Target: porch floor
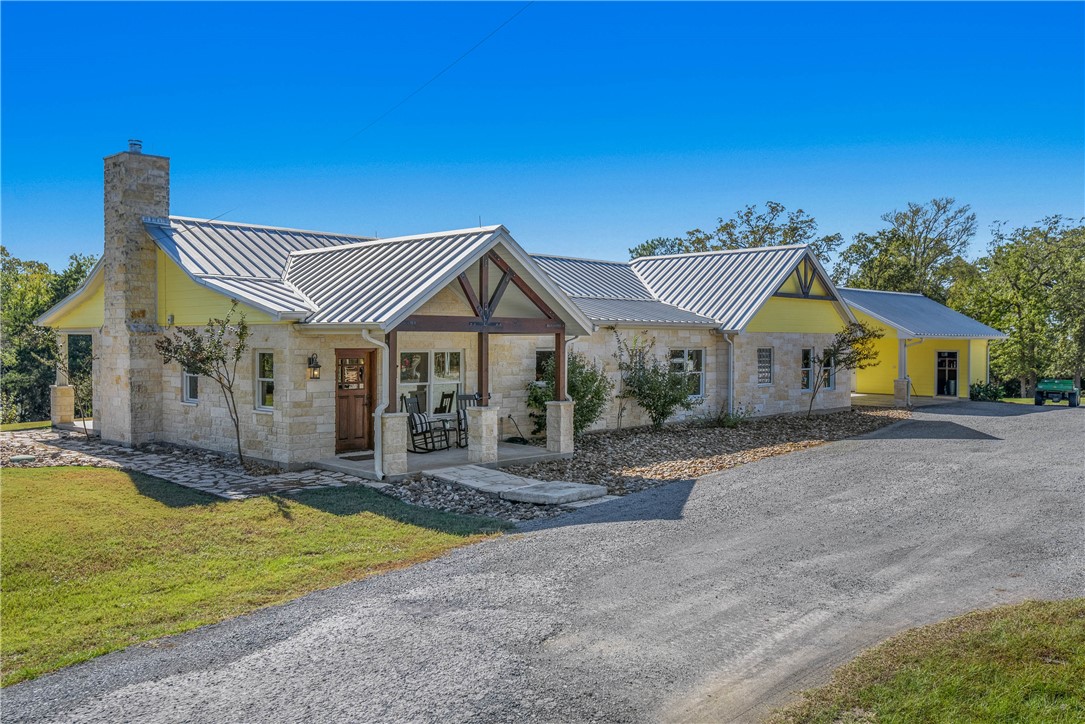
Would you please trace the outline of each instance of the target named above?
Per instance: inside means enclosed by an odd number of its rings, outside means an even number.
[[[894,396],[890,394],[851,393],[851,401],[853,406],[895,407]],[[920,407],[949,404],[967,400],[966,398],[946,397],[923,397],[911,395],[911,407]]]
[[[407,455],[408,470],[406,474],[386,477],[393,479],[399,479],[425,471],[436,470],[469,465],[475,465],[488,468],[498,468],[508,465],[520,465],[569,457],[569,454],[550,453],[543,447],[499,442],[498,447],[498,460],[491,463],[469,463],[468,458],[468,449],[454,446],[446,450],[423,454],[411,453]],[[331,471],[346,473],[373,480],[377,480],[374,459],[352,461],[345,458],[361,455],[359,452],[348,452],[335,457],[318,460],[311,463],[313,467]]]

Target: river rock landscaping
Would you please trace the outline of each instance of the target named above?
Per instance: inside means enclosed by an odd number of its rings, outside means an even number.
[[[662,429],[638,428],[584,434],[577,442],[573,458],[505,468],[509,473],[543,480],[562,480],[607,486],[610,495],[622,495],[680,480],[687,480],[772,456],[779,455],[870,432],[911,416],[909,410],[897,408],[866,408],[808,417],[797,415],[747,419],[730,428],[710,426],[693,422],[667,426]]]

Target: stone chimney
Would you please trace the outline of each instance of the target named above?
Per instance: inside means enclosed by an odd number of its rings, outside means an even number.
[[[153,344],[160,331],[157,321],[157,248],[143,227],[143,217],[169,217],[169,158],[143,154],[141,141],[131,139],[128,151],[104,158],[104,250],[102,260],[104,276],[105,312],[95,364],[95,418],[104,440],[134,447],[155,440],[161,428],[160,396],[163,364]]]

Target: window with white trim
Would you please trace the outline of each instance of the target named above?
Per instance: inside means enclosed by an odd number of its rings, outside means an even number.
[[[811,390],[813,381],[813,368],[814,348],[802,348],[801,353],[800,380],[801,382],[800,386],[802,390]]]
[[[835,356],[831,355],[827,355],[822,364],[822,376],[823,374],[822,388],[831,390],[835,388]]]
[[[463,390],[465,367],[464,362],[465,356],[463,350],[436,350],[434,351],[404,351],[400,353],[398,389],[397,394],[418,398],[421,412],[455,412],[457,399]]]
[[[270,410],[274,408],[275,383],[274,378],[274,354],[270,352],[256,352],[256,409],[263,410]]]
[[[773,348],[769,347],[757,348],[757,381],[759,385],[770,385],[773,381]]]
[[[542,382],[544,378],[546,366],[549,361],[554,359],[555,355],[555,350],[537,350],[535,354],[535,382]]]
[[[193,404],[198,403],[199,397],[199,376],[182,370],[182,402]]]
[[[687,374],[689,382],[689,397],[704,397],[704,349],[671,349],[671,363],[673,370],[682,371]]]

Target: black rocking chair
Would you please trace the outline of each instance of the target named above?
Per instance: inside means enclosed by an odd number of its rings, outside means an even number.
[[[477,407],[481,396],[476,393],[472,395],[461,395],[458,401],[457,416],[456,420],[457,426],[457,446],[462,448],[468,446],[468,423],[466,407]]]
[[[450,449],[449,431],[446,420],[434,420],[427,414],[420,412],[418,397],[402,395],[401,400],[404,411],[408,413],[408,427],[411,438],[411,445],[410,452],[419,453],[426,453]]]
[[[435,414],[446,414],[452,412],[453,406],[455,403],[456,392],[443,392],[441,395],[441,399],[439,405],[434,409]]]

